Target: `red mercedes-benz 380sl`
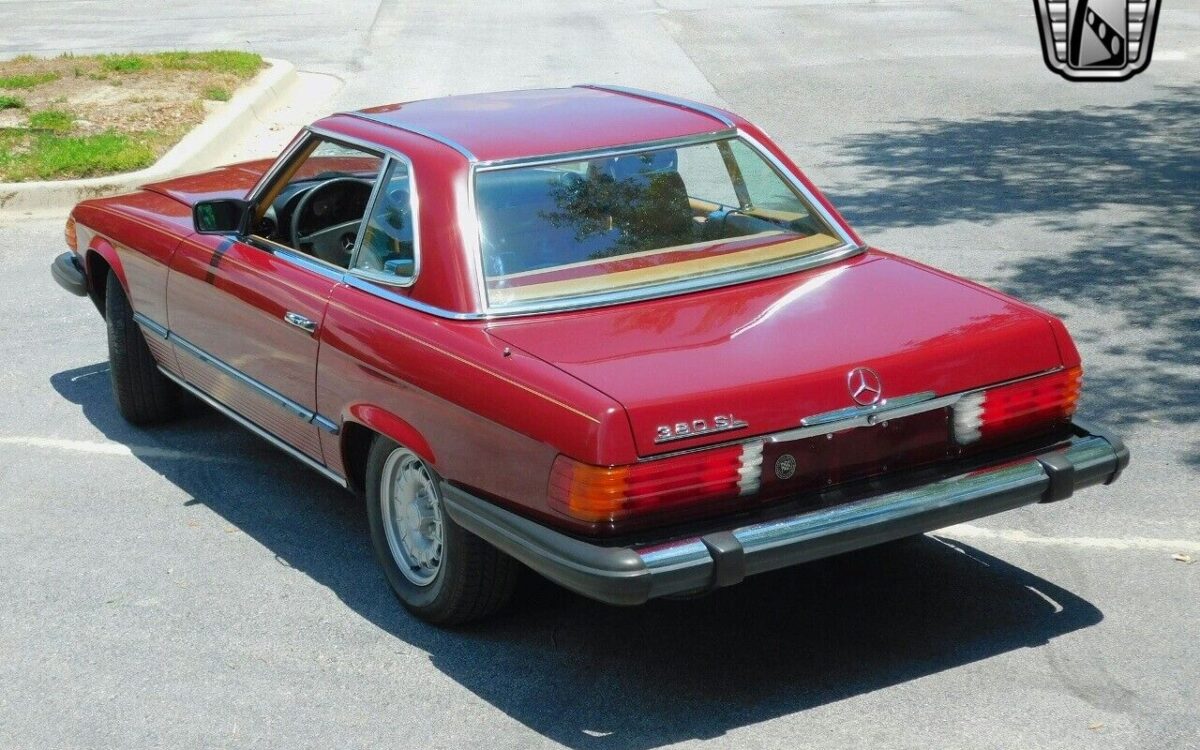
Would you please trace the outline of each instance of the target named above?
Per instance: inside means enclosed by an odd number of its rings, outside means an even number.
[[[1129,460],[1120,440],[1074,418],[1081,374],[1079,355],[1062,323],[1050,314],[973,283],[867,246],[782,151],[753,125],[728,111],[643,91],[586,86],[442,98],[337,114],[306,127],[277,160],[241,164],[149,185],[132,194],[81,202],[67,221],[68,251],[51,265],[60,285],[93,301],[106,320],[114,397],[123,417],[138,424],[170,419],[187,391],[330,479],[364,495],[375,552],[392,587],[409,610],[434,623],[460,622],[490,613],[507,599],[522,564],[583,595],[621,605],[737,584],[745,577],[1034,503],[1061,500],[1082,487],[1114,481]]]

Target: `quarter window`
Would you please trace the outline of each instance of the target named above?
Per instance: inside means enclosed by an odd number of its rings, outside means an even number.
[[[411,177],[407,164],[393,159],[386,172],[373,208],[363,231],[361,246],[353,266],[355,270],[392,282],[408,280],[415,276],[415,215],[412,197]]]

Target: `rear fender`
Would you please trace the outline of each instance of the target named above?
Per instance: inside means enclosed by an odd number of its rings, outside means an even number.
[[[428,463],[436,466],[435,454],[423,436],[411,425],[403,419],[377,406],[366,404],[350,406],[347,421],[355,422],[408,448]]]

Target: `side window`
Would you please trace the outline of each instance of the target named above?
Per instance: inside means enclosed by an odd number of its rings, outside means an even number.
[[[318,138],[309,142],[301,152],[299,159],[283,172],[278,183],[266,194],[268,202],[257,222],[255,232],[265,238],[341,268],[347,268],[383,161],[382,156],[354,147]]]
[[[751,206],[785,214],[794,219],[808,216],[808,211],[793,191],[765,160],[753,152],[747,144],[740,140],[731,140],[729,148],[743,177]]]
[[[679,150],[678,172],[685,183],[689,197],[702,201],[735,208],[739,203],[727,168],[716,144],[705,144],[701,146]]]
[[[354,263],[354,269],[393,282],[400,282],[411,279],[415,274],[415,215],[412,198],[411,177],[407,164],[393,158],[384,176],[384,180],[363,232],[362,243]]]

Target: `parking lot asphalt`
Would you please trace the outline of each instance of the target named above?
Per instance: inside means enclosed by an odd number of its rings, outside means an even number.
[[[1150,70],[1121,85],[1068,84],[1043,67],[1031,3],[753,1],[337,3],[0,2],[0,54],[244,46],[346,81],[329,110],[447,93],[600,80],[652,88],[724,104],[758,121],[787,148],[869,242],[1016,294],[1064,316],[1086,361],[1083,412],[1124,434],[1135,458],[1121,481],[1056,504],[1019,510],[903,544],[766,575],[705,598],[614,610],[530,579],[505,615],[461,631],[443,631],[418,623],[397,606],[371,557],[358,501],[215,414],[198,410],[177,424],[146,430],[122,423],[109,395],[102,321],[88,302],[67,296],[49,278],[48,263],[62,248],[62,220],[0,217],[0,620],[0,748],[191,747],[655,748],[674,745],[751,748],[1200,748],[1200,562],[1200,475],[1200,2],[1167,2]]]

